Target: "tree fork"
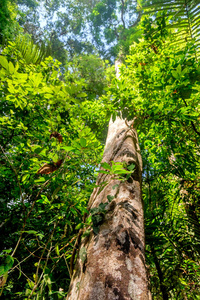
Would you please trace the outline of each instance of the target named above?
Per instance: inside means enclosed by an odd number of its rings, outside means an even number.
[[[89,237],[82,238],[80,245],[68,295],[66,300],[112,300],[116,299],[123,300],[149,300],[151,297],[148,287],[147,273],[146,271],[144,250],[145,246],[144,233],[144,227],[143,206],[141,192],[142,162],[136,130],[130,126],[122,119],[117,117],[115,121],[110,120],[106,144],[102,161],[111,164],[112,161],[117,162],[122,162],[127,165],[134,164],[135,168],[128,180],[121,181],[108,174],[99,174],[97,181],[97,185],[92,194],[88,206],[90,208],[99,207],[100,204],[108,202],[108,195],[113,196],[113,200],[105,207],[106,212],[103,219],[99,225],[99,232],[95,235],[92,231]],[[106,181],[107,185],[101,190],[99,185]]]

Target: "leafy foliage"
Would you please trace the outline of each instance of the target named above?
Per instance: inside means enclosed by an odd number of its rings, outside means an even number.
[[[82,110],[81,100],[84,96],[81,84],[73,84],[59,80],[60,73],[59,62],[54,60],[50,57],[37,65],[29,64],[21,57],[14,44],[10,43],[0,57],[1,95],[1,109],[3,113],[0,119],[1,127],[1,157],[0,161],[1,191],[1,232],[3,253],[1,251],[2,263],[1,272],[5,298],[13,299],[20,298],[26,299],[40,297],[58,299],[66,294],[70,278],[68,267],[77,235],[79,224],[84,224],[84,216],[87,211],[85,207],[93,188],[95,177],[95,164],[99,163],[99,157],[102,147],[89,127],[85,125],[83,119],[76,113]],[[62,164],[55,173],[37,172],[44,163],[57,164],[59,160],[63,160]],[[62,135],[62,140],[55,136],[55,131]],[[15,284],[19,275],[21,277],[20,284]]]
[[[18,4],[21,11],[19,22],[35,41],[49,38],[54,56],[62,58],[63,65],[48,55],[47,50],[35,45],[26,35],[10,41],[0,56],[0,146],[0,210],[0,227],[2,247],[1,251],[0,278],[1,293],[5,299],[63,299],[66,295],[72,273],[77,244],[83,231],[85,236],[90,235],[92,230],[96,234],[107,211],[107,207],[115,196],[107,195],[107,202],[92,210],[88,219],[87,203],[94,186],[97,173],[105,173],[124,180],[134,172],[134,166],[124,166],[117,163],[100,165],[102,146],[99,141],[105,141],[107,123],[110,116],[120,114],[130,120],[137,116],[135,123],[138,132],[143,161],[143,192],[146,234],[146,257],[152,295],[156,299],[199,299],[200,216],[199,155],[200,133],[199,128],[200,66],[197,59],[198,55],[199,8],[198,1],[156,1],[142,8],[152,17],[143,17],[138,28],[134,27],[141,18],[140,11],[136,16],[133,1],[44,1],[29,1],[19,0]],[[127,53],[131,43],[130,52],[121,68],[120,79],[113,78],[113,68],[96,54],[95,46],[102,55],[112,58],[119,53]],[[8,21],[12,19],[13,10],[8,1],[3,1],[4,6],[0,15],[3,19],[1,33],[8,39]],[[41,2],[47,14],[45,31],[39,29],[39,18],[38,9]],[[82,261],[86,260],[87,250],[83,247],[79,253]],[[73,56],[73,60],[66,62],[66,58]],[[18,29],[13,25],[12,33]],[[118,186],[112,186],[116,193]],[[139,41],[142,31],[144,38]],[[52,18],[57,12],[57,20]],[[64,6],[67,11],[61,10]]]
[[[193,44],[187,44],[187,47],[179,46],[172,47],[170,39],[156,45],[156,52],[154,46],[154,40],[143,40],[131,47],[131,54],[127,57],[126,64],[121,66],[119,79],[114,80],[110,92],[112,96],[111,101],[115,112],[120,110],[131,119],[137,115],[136,125],[139,134],[144,166],[143,179],[143,193],[145,208],[147,255],[147,260],[150,266],[151,288],[153,296],[157,299],[182,299],[186,297],[191,300],[198,297],[200,287],[198,283],[199,273],[199,226],[200,222],[199,205],[199,174],[200,168],[199,161],[199,144],[200,140],[199,123],[200,114],[199,107],[199,63],[194,59],[195,48]]]
[[[157,14],[157,20],[162,19],[161,11],[164,14],[166,19],[168,19],[167,29],[171,29],[170,30],[173,36],[174,43],[180,43],[185,45],[188,42],[195,42],[196,46],[196,52],[199,53],[199,27],[200,17],[199,19],[200,11],[199,2],[192,0],[187,1],[183,0],[172,1],[168,0],[154,0],[151,4],[143,5],[142,8],[146,14]],[[141,5],[137,7],[141,9]],[[153,20],[152,23],[153,25]]]
[[[4,28],[7,27],[9,23],[9,20],[10,16],[8,6],[8,2],[7,0],[3,0],[1,4],[0,16],[0,20],[1,28],[0,26],[1,40],[2,38],[2,31],[6,29]]]
[[[7,0],[3,0],[1,1],[0,12],[0,45],[4,45],[9,41],[7,40],[13,39],[15,35],[19,34],[20,30],[20,27],[17,21],[16,22],[16,17],[17,13],[16,12],[17,8],[16,4],[11,1]]]
[[[71,59],[78,54],[98,54],[105,58],[113,61],[121,48],[127,51],[130,44],[133,40],[137,40],[137,34],[134,28],[140,18],[141,14],[136,12],[136,5],[134,1],[104,0],[93,1],[67,0],[54,0],[50,1],[41,1],[38,7],[38,1],[35,1],[36,5],[30,6],[29,1],[18,1],[21,14],[20,22],[25,32],[32,36],[35,43],[45,39],[50,41],[52,51],[57,59],[58,59],[64,64],[67,59]],[[40,21],[41,15],[41,11],[45,21],[42,27]]]
[[[39,44],[35,44],[31,38],[29,36],[25,35],[18,35],[16,39],[15,40],[15,49],[17,49],[22,57],[26,62],[26,64],[38,64],[50,55],[50,47],[48,46],[44,46],[46,45],[42,42]]]
[[[84,88],[85,93],[85,97],[90,100],[97,98],[105,94],[105,89],[109,81],[111,81],[114,77],[114,69],[110,66],[108,60],[105,61],[96,55],[89,54],[91,55],[82,54],[84,55],[74,56],[73,61],[69,63],[67,63],[66,68],[65,79],[72,82],[81,81]]]

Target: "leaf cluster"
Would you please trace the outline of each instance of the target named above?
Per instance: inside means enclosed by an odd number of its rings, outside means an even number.
[[[37,64],[28,64],[13,42],[0,55],[0,94],[1,102],[0,109],[2,113],[0,119],[1,136],[0,163],[0,176],[1,180],[0,191],[1,195],[0,202],[1,209],[0,226],[2,241],[3,259],[1,264],[2,294],[10,299],[22,298],[27,299],[35,299],[39,297],[58,299],[62,298],[66,294],[70,280],[69,265],[79,228],[84,227],[84,219],[87,212],[86,206],[95,183],[95,166],[99,164],[102,151],[102,146],[95,134],[85,122],[83,111],[85,93],[81,78],[73,82],[64,79],[60,69],[60,63],[49,57]],[[62,164],[55,172],[39,174],[38,170],[45,164],[55,164],[62,159]],[[90,116],[91,120],[97,106],[100,111],[100,104],[91,104]],[[55,138],[59,134],[63,139]],[[102,116],[104,113],[102,107],[101,109]],[[20,281],[16,279],[20,276]]]
[[[154,45],[154,40],[141,40],[139,44],[135,42],[131,48],[131,52],[126,61],[120,68],[120,78],[113,80],[110,91],[111,101],[115,111],[120,111],[130,119],[137,116],[135,123],[138,132],[143,162],[143,195],[145,207],[145,217],[147,252],[147,261],[149,265],[149,275],[151,279],[151,287],[152,293],[156,298],[181,299],[186,296],[192,299],[197,297],[200,288],[198,283],[199,271],[199,247],[200,237],[198,228],[200,223],[199,204],[199,173],[200,169],[199,150],[200,135],[199,128],[200,113],[199,108],[199,63],[195,58],[195,44],[189,44],[185,47],[177,45],[173,47],[169,39]]]

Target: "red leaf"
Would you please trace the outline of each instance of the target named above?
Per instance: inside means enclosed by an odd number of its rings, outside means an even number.
[[[49,164],[47,163],[42,166],[38,171],[37,174],[49,174],[55,171],[60,167],[63,162],[63,159],[60,160],[59,160],[55,163],[49,163]]]
[[[60,143],[62,143],[63,139],[61,134],[57,132],[53,132],[52,134],[51,132],[50,138],[54,137],[57,138]]]
[[[49,174],[55,171],[56,169],[57,171],[57,166],[53,164],[46,164],[48,163],[44,164],[38,171],[37,174]]]

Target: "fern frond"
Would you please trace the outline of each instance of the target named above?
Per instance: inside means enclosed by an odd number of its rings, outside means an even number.
[[[178,42],[183,44],[189,41],[193,41],[195,43],[196,47],[197,56],[200,57],[200,48],[198,43],[200,34],[200,1],[198,0],[154,0],[151,5],[144,5],[142,8],[144,14],[155,14],[158,12],[164,12],[166,17],[166,18],[170,17],[170,21],[166,28],[172,29],[171,33],[174,41]]]
[[[22,56],[25,60],[27,64],[33,63],[34,64],[38,64],[45,59],[45,57],[49,56],[50,54],[50,48],[49,46],[45,46],[44,42],[42,42],[39,44],[34,44],[33,40],[28,36],[24,35],[24,36],[19,35],[15,40],[17,50],[20,51],[20,52]]]

